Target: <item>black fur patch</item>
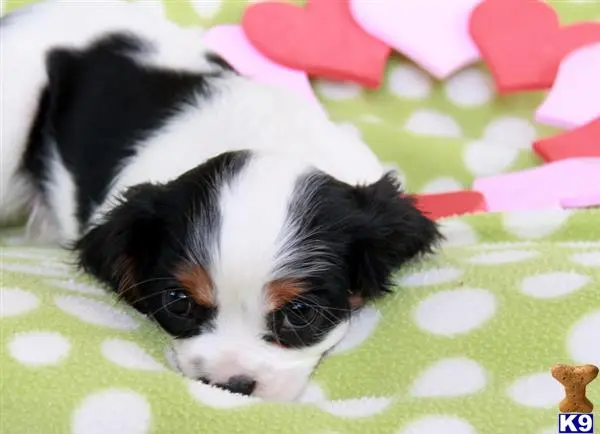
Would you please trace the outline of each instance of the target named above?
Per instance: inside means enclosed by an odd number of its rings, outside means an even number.
[[[108,285],[140,311],[153,317],[169,333],[180,338],[197,334],[209,316],[205,316],[197,321],[175,317],[165,308],[164,293],[181,287],[175,276],[178,266],[188,262],[208,268],[210,264],[210,252],[215,250],[220,226],[219,190],[241,171],[251,156],[250,152],[241,151],[222,154],[185,173],[175,180],[164,185],[142,184],[128,190],[121,203],[107,214],[103,223],[93,228],[74,245],[81,268]],[[126,288],[122,283],[125,278]]]
[[[338,181],[326,175],[317,173],[307,176],[298,186],[296,197],[290,206],[290,221],[297,221],[300,228],[297,249],[307,248],[307,253],[302,260],[297,260],[284,266],[290,279],[299,279],[304,288],[301,295],[273,314],[269,321],[272,334],[266,339],[277,341],[285,346],[300,347],[316,343],[341,321],[349,316],[352,310],[351,297],[366,302],[390,291],[392,274],[408,262],[422,254],[430,252],[441,236],[435,224],[421,213],[415,206],[412,198],[400,194],[400,184],[391,174],[387,174],[374,184],[354,187]],[[304,320],[305,325],[300,327],[285,327],[294,318],[297,324]],[[316,246],[318,254],[309,254]],[[306,192],[311,192],[307,201]]]
[[[114,34],[99,40],[85,50],[55,49],[48,54],[47,61],[49,84],[43,93],[24,159],[24,168],[42,191],[48,175],[48,156],[54,146],[77,185],[77,217],[83,227],[87,224],[94,208],[104,201],[109,187],[124,160],[135,155],[139,144],[173,117],[191,99],[210,98],[212,90],[208,79],[216,74],[205,75],[140,66],[133,58],[150,52],[154,49],[149,43],[126,34]]]

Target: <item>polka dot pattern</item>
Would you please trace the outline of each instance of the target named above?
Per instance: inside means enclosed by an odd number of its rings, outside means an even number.
[[[424,99],[428,97],[431,91],[432,85],[432,79],[424,72],[415,66],[408,64],[403,64],[394,68],[390,73],[388,86],[391,94],[404,99]]]
[[[406,130],[419,135],[423,135],[449,137],[460,137],[462,133],[460,125],[449,115],[432,110],[418,110],[410,115],[404,126]]]
[[[138,323],[129,315],[103,302],[82,297],[76,296],[60,296],[55,298],[55,302],[58,308],[64,312],[80,320],[84,323],[117,329],[126,330],[132,330],[138,328]]]
[[[515,148],[492,142],[484,141],[473,141],[466,146],[463,157],[467,168],[472,173],[477,176],[489,176],[502,173],[512,166],[519,156],[519,150]]]
[[[522,292],[533,297],[540,298],[551,298],[564,296],[585,287],[591,280],[588,276],[572,272],[551,272],[527,277],[522,281],[521,286]]]
[[[111,432],[134,434],[146,434],[150,432],[151,420],[151,413],[150,406],[144,397],[130,390],[116,390],[104,390],[86,397],[73,414],[71,424],[72,434],[105,434]]]
[[[444,85],[445,94],[448,99],[459,107],[477,107],[487,103],[493,98],[493,83],[490,77],[477,68],[469,68],[459,72],[447,80]]]
[[[560,363],[566,355],[575,363],[600,363],[598,348],[588,343],[600,340],[600,312],[593,301],[600,278],[595,264],[599,243],[583,241],[567,241],[571,226],[581,224],[579,213],[545,212],[446,219],[440,223],[448,241],[434,259],[410,266],[395,278],[396,294],[385,298],[379,304],[368,306],[353,317],[347,334],[331,352],[298,400],[306,405],[293,411],[312,411],[305,421],[307,428],[320,421],[332,431],[344,432],[342,421],[384,418],[390,413],[398,416],[397,432],[476,432],[481,397],[502,395],[524,412],[548,411],[553,412],[563,393],[543,361],[540,371],[531,371],[528,364],[516,362],[508,372],[503,362],[504,351],[522,353],[529,362],[561,346],[555,360]],[[40,267],[55,267],[57,260],[11,251],[11,263],[27,267],[6,274],[8,286],[2,288],[2,325],[23,324],[24,319],[37,318],[23,331],[19,325],[1,341],[17,371],[25,373],[34,370],[49,381],[61,371],[63,387],[94,372],[101,379],[64,412],[73,433],[119,432],[150,433],[155,423],[167,423],[186,433],[186,416],[180,423],[166,416],[155,394],[179,400],[189,413],[209,417],[226,413],[225,432],[240,424],[265,422],[256,410],[264,411],[260,400],[237,395],[179,376],[171,343],[155,326],[116,302],[112,293],[64,268],[62,277],[39,274]],[[426,413],[416,418],[403,410],[404,403],[417,400]],[[452,408],[458,399],[470,410],[459,415],[444,410]],[[364,368],[374,360],[388,367],[384,374]],[[485,231],[508,236],[510,241],[490,239]],[[22,286],[16,284],[23,275],[39,284]],[[570,302],[569,318],[564,318],[562,300]],[[77,372],[79,361],[87,359],[92,366]],[[343,379],[360,365],[361,377]],[[533,335],[536,341],[523,348],[521,340]],[[281,411],[290,404],[279,403],[273,411]],[[20,383],[14,382],[10,389],[20,390]],[[409,350],[417,359],[403,357]],[[591,223],[598,221],[595,214],[590,217]],[[545,241],[564,234],[554,242]],[[546,318],[557,318],[556,324]]]
[[[37,366],[54,365],[58,363],[67,356],[71,346],[69,340],[60,334],[55,332],[29,332],[17,334],[8,342],[8,352],[12,358],[24,365],[29,366]]]
[[[547,408],[555,407],[564,396],[564,388],[553,378],[549,372],[542,372],[523,376],[515,380],[510,386],[507,391],[508,395],[513,401],[526,407]]]
[[[481,326],[495,314],[496,308],[495,296],[489,291],[481,289],[465,288],[438,292],[429,296],[419,303],[413,314],[416,323],[421,329],[433,334],[441,336],[451,336],[469,332]]]
[[[487,125],[484,131],[484,137],[487,141],[511,146],[520,149],[531,149],[533,142],[536,138],[536,131],[531,122],[522,118],[503,116],[494,120]]]
[[[0,318],[21,315],[37,308],[39,304],[38,298],[30,292],[17,288],[0,288],[0,298],[1,302],[0,307]]]
[[[453,358],[451,359],[445,359],[426,369],[415,382],[411,389],[411,395],[419,397],[446,397],[467,395],[475,393],[486,386],[487,379],[487,375],[484,369],[476,362],[472,360],[464,358]]]

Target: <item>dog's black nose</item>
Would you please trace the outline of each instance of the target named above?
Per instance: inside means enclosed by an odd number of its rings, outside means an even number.
[[[245,395],[250,395],[254,390],[256,386],[256,381],[246,376],[241,375],[237,376],[234,376],[229,379],[227,383],[220,383],[216,384],[216,386],[234,393]]]

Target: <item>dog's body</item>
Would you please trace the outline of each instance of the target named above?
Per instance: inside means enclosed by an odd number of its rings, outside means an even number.
[[[220,57],[203,48],[199,35],[147,14],[131,4],[111,0],[100,2],[44,2],[4,18],[0,26],[2,128],[1,132],[0,221],[27,212],[30,232],[47,240],[75,246],[82,267],[113,288],[138,309],[152,317],[175,338],[179,365],[186,375],[238,392],[274,399],[294,399],[323,354],[340,340],[347,329],[351,309],[387,290],[392,272],[411,258],[428,251],[439,236],[434,225],[414,208],[410,199],[401,196],[397,185],[364,143],[333,125],[321,112],[301,97],[239,77]]]

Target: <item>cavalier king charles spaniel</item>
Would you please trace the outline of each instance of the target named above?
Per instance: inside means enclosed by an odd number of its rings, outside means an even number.
[[[436,224],[420,212],[392,173],[387,171],[365,144],[330,121],[314,103],[287,91],[240,76],[225,60],[203,46],[200,32],[181,28],[130,3],[113,0],[84,2],[53,0],[23,8],[0,20],[1,86],[1,130],[0,219],[4,221],[26,215],[31,236],[74,249],[80,267],[116,292],[123,300],[159,324],[172,337],[177,363],[183,375],[232,392],[272,400],[290,401],[298,397],[321,358],[345,336],[354,313],[367,302],[390,291],[394,271],[433,249],[440,237]]]

